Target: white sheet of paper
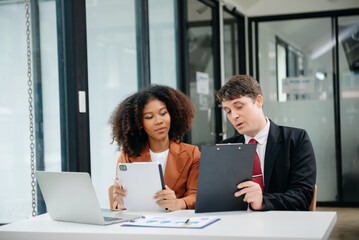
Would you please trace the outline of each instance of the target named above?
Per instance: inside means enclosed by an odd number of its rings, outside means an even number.
[[[208,73],[198,72],[196,72],[196,77],[197,89],[197,93],[199,94],[203,94],[208,95],[209,93],[209,77]]]
[[[187,219],[187,218],[172,217],[160,216],[145,216],[145,217],[132,221],[122,224],[122,226],[126,226],[149,227],[172,228],[202,228],[210,224],[219,220],[219,218],[215,216],[192,217]]]

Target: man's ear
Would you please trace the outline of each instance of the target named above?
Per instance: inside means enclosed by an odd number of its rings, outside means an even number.
[[[258,95],[256,98],[256,103],[257,107],[258,107],[262,108],[263,106],[263,96],[262,95]]]

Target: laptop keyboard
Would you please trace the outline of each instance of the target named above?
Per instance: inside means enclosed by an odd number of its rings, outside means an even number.
[[[109,209],[101,209],[103,214],[104,220],[106,224],[117,223],[126,221],[130,221],[142,217],[141,215],[137,215],[127,214],[122,213],[122,211],[113,211]]]
[[[124,219],[123,218],[113,217],[104,217],[105,222],[115,221],[120,220]]]

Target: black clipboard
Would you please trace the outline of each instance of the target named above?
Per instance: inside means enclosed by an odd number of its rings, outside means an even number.
[[[235,197],[234,194],[238,190],[236,186],[241,182],[251,180],[257,144],[218,144],[216,145],[207,145],[202,147],[201,154],[197,192],[195,211],[196,213],[207,212],[230,211],[247,210],[249,204],[243,201],[243,196]]]

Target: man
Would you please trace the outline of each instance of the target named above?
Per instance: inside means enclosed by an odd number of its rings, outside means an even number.
[[[308,135],[305,130],[294,128],[279,126],[274,123],[265,116],[263,110],[263,98],[260,86],[253,77],[245,75],[235,75],[216,94],[218,99],[222,104],[224,111],[226,111],[228,118],[238,132],[232,137],[224,140],[223,143],[246,143],[258,142],[257,147],[255,165],[253,173],[252,181],[243,182],[237,185],[238,190],[235,194],[236,197],[244,195],[244,201],[248,202],[252,210],[308,210],[312,200],[316,176],[316,165],[314,153],[312,145]]]

